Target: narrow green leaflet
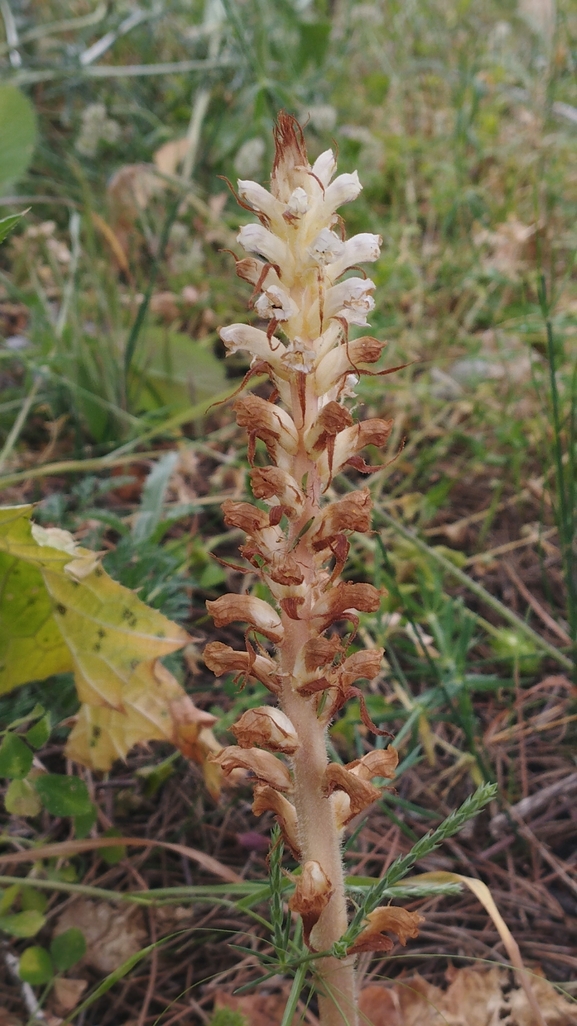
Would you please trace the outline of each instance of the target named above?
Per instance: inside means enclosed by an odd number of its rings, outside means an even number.
[[[0,244],[4,241],[10,232],[16,225],[26,211],[5,217],[0,219]]]

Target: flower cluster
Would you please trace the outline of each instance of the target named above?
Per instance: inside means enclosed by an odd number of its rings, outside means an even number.
[[[349,326],[365,326],[373,305],[374,282],[357,274],[341,279],[360,263],[378,259],[381,238],[367,232],[346,240],[338,208],[358,197],[361,187],[356,173],[335,176],[335,157],[330,149],[309,165],[301,128],[292,117],[281,112],[275,130],[275,153],[270,192],[252,181],[238,181],[238,201],[257,216],[259,222],[242,226],[237,239],[248,255],[235,261],[237,274],[253,286],[252,305],[265,327],[237,323],[220,330],[228,353],[247,352],[252,360],[249,374],[267,372],[274,388],[268,400],[249,393],[234,402],[238,424],[247,430],[252,492],[257,503],[228,501],[223,505],[225,522],[247,534],[241,552],[270,591],[271,602],[248,594],[229,594],[206,604],[218,628],[239,620],[249,626],[242,652],[215,640],[206,647],[204,659],[217,676],[230,671],[262,682],[279,704],[247,711],[233,728],[238,745],[228,747],[216,758],[225,774],[242,767],[255,777],[253,813],[274,812],[290,849],[302,866],[290,907],[301,914],[306,942],[316,950],[328,950],[345,933],[347,921],[340,843],[343,827],[381,794],[373,778],[394,778],[398,755],[393,747],[375,750],[345,767],[327,760],[326,727],[352,694],[360,698],[364,722],[374,730],[355,682],[378,676],[383,650],[348,652],[336,625],[347,621],[356,627],[359,613],[376,612],[380,601],[378,589],[367,583],[353,583],[340,579],[349,551],[349,534],[370,529],[371,500],[367,488],[330,502],[325,496],[335,475],[348,465],[364,473],[370,469],[361,454],[367,445],[384,446],[392,422],[378,418],[355,421],[349,407],[359,375],[378,362],[385,344],[368,335],[349,340]],[[351,988],[338,976],[345,1016],[327,1010],[321,1023],[355,1022]],[[356,951],[369,949],[377,923],[394,921],[375,915]],[[402,940],[416,930],[416,919],[399,908]],[[257,454],[259,441],[269,457],[266,466]]]

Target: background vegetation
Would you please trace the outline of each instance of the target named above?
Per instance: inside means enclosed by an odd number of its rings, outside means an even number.
[[[220,502],[244,494],[245,444],[223,399],[241,383],[246,366],[225,360],[216,327],[247,317],[248,288],[233,275],[237,223],[247,219],[222,179],[266,178],[272,154],[271,124],[280,107],[301,117],[312,157],[336,143],[341,171],[357,168],[365,191],[346,217],[348,232],[379,231],[384,239],[381,259],[371,271],[377,286],[372,332],[389,340],[386,365],[401,371],[362,382],[364,413],[396,418],[384,468],[368,479],[375,503],[375,534],[352,547],[351,574],[387,590],[380,615],[362,622],[361,640],[386,647],[384,675],[366,701],[372,719],[394,731],[403,762],[397,784],[348,844],[354,873],[374,877],[484,781],[499,783],[500,802],[421,867],[463,871],[488,883],[528,962],[571,992],[577,912],[575,775],[577,317],[574,260],[576,236],[577,10],[572,2],[435,0],[377,3],[311,0],[148,0],[144,4],[1,0],[0,109],[0,214],[25,213],[0,250],[0,499],[4,505],[34,502],[37,523],[66,528],[86,547],[102,551],[108,573],[191,632],[192,644],[168,663],[198,705],[216,714],[219,740],[244,706],[263,702],[263,694],[210,678],[199,657],[203,642],[216,637],[203,601],[242,584],[233,568],[238,538],[222,525]],[[268,823],[252,819],[246,788],[226,792],[217,803],[203,787],[199,770],[161,745],[135,754],[104,778],[64,764],[61,747],[78,704],[69,674],[21,687],[0,700],[0,729],[18,737],[50,720],[30,741],[40,768],[83,781],[99,813],[94,837],[111,831],[191,846],[244,875],[265,877]],[[218,995],[254,978],[254,960],[221,941],[266,951],[266,942],[234,906],[191,905],[183,901],[164,916],[127,905],[114,929],[135,953],[168,934],[170,939],[101,995],[102,978],[122,963],[112,955],[106,963],[72,945],[94,998],[79,1023],[208,1022]],[[131,854],[117,847],[38,861],[30,872],[46,889],[3,883],[0,916],[36,911],[43,917],[34,993],[60,1018],[81,998],[58,998],[53,979],[71,974],[52,932],[77,884],[86,901],[142,886],[200,888],[213,878],[180,853]],[[428,919],[418,942],[369,969],[372,976],[397,976],[405,965],[441,983],[449,956],[506,962],[499,939],[470,895],[414,902]],[[73,818],[88,812],[73,803],[20,816],[1,813],[7,851],[74,837]],[[336,754],[346,762],[364,751],[366,730],[354,703],[331,730]],[[30,949],[8,925],[1,1004],[21,1022],[28,1011],[8,956]],[[282,1015],[283,978],[276,983]]]

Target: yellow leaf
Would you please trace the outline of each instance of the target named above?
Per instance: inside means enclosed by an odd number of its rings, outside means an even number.
[[[132,745],[150,740],[169,740],[189,757],[204,765],[207,755],[219,747],[209,728],[215,718],[197,709],[172,675],[157,660],[187,643],[187,633],[155,610],[145,605],[133,592],[112,580],[100,565],[97,554],[79,547],[69,533],[58,529],[44,529],[30,523],[32,505],[0,509],[0,692],[9,690],[21,683],[74,669],[78,694],[83,704],[68,743],[68,756],[96,769],[108,769],[116,758],[124,758]],[[211,792],[218,792],[218,783],[211,768]]]

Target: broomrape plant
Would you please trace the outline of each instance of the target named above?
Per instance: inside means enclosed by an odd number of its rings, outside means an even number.
[[[301,127],[292,116],[281,112],[275,128],[275,152],[270,192],[251,180],[238,182],[238,199],[260,222],[241,227],[238,240],[248,255],[236,261],[236,273],[254,287],[251,304],[268,326],[267,331],[238,322],[220,330],[227,352],[248,351],[252,360],[249,375],[267,372],[274,388],[269,400],[250,394],[235,400],[237,423],[247,430],[252,492],[264,506],[227,500],[223,508],[226,523],[247,533],[241,551],[271,594],[270,602],[249,594],[228,594],[206,604],[218,628],[239,620],[249,625],[243,652],[215,640],[205,648],[204,659],[217,676],[230,671],[262,682],[279,704],[247,710],[232,729],[237,741],[214,758],[226,775],[241,768],[255,777],[253,813],[274,812],[285,842],[301,866],[288,908],[301,915],[304,940],[312,952],[322,953],[315,961],[321,1026],[354,1026],[358,1023],[354,963],[358,952],[391,950],[394,942],[383,931],[396,934],[402,943],[417,935],[420,916],[403,908],[379,905],[373,899],[348,923],[341,845],[345,825],[381,795],[374,778],[394,778],[398,757],[395,748],[376,749],[345,766],[329,761],[326,729],[350,696],[359,697],[364,722],[376,734],[355,681],[378,676],[383,653],[381,648],[350,653],[334,625],[347,621],[356,627],[359,614],[377,611],[380,592],[370,584],[341,580],[349,550],[348,532],[368,532],[371,524],[371,499],[367,488],[330,501],[326,496],[335,475],[348,465],[363,473],[372,471],[360,454],[367,445],[383,446],[389,437],[391,421],[375,418],[355,422],[349,407],[360,373],[386,373],[369,369],[379,360],[385,344],[368,335],[350,341],[349,326],[367,326],[367,314],[374,308],[372,280],[356,275],[340,280],[344,273],[379,256],[381,238],[367,232],[346,240],[338,208],[360,195],[358,173],[335,175],[336,161],[330,149],[309,165]],[[255,466],[256,439],[264,443],[270,464]]]

